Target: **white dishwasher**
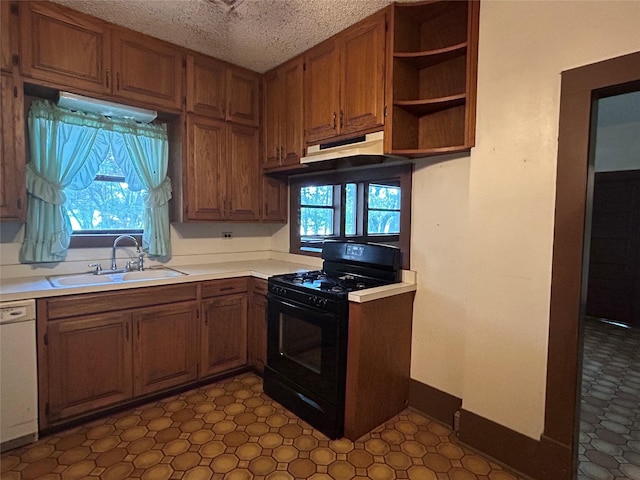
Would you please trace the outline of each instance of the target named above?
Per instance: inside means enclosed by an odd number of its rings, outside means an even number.
[[[35,300],[17,301],[0,303],[0,450],[5,451],[37,440],[38,430],[37,412],[38,408],[37,383],[36,328]]]

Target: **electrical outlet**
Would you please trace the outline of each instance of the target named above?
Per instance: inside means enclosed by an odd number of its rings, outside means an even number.
[[[234,236],[233,235],[231,231],[224,231],[226,232],[222,232],[222,235],[223,239],[230,239]]]

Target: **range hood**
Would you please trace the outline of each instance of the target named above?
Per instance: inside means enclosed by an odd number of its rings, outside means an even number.
[[[349,157],[372,156],[384,156],[383,147],[384,134],[380,131],[336,142],[314,145],[308,147],[306,156],[300,159],[301,164],[306,164]]]
[[[132,119],[139,122],[145,123],[149,123],[157,117],[157,112],[155,111],[102,100],[92,98],[67,92],[60,91],[57,105],[70,110],[95,113],[109,117]]]

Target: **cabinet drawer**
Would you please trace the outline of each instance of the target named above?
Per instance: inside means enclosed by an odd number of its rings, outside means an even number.
[[[119,291],[104,292],[88,294],[73,295],[46,300],[47,306],[47,317],[49,321],[60,318],[99,313],[172,303],[197,299],[197,283],[161,286]]]
[[[202,298],[207,298],[237,293],[246,292],[248,286],[246,277],[239,277],[241,278],[219,280],[207,281],[202,283]]]
[[[257,295],[266,295],[268,291],[268,285],[266,280],[260,279],[252,279],[252,284],[253,293]]]

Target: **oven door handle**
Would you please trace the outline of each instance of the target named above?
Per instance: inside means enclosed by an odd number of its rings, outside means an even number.
[[[306,313],[310,311],[313,312],[314,317],[318,317],[328,319],[326,320],[331,320],[335,318],[335,314],[320,310],[314,307],[285,300],[280,297],[274,296],[270,294],[267,294],[267,299],[272,301],[278,305],[278,306],[298,311],[299,312]]]

